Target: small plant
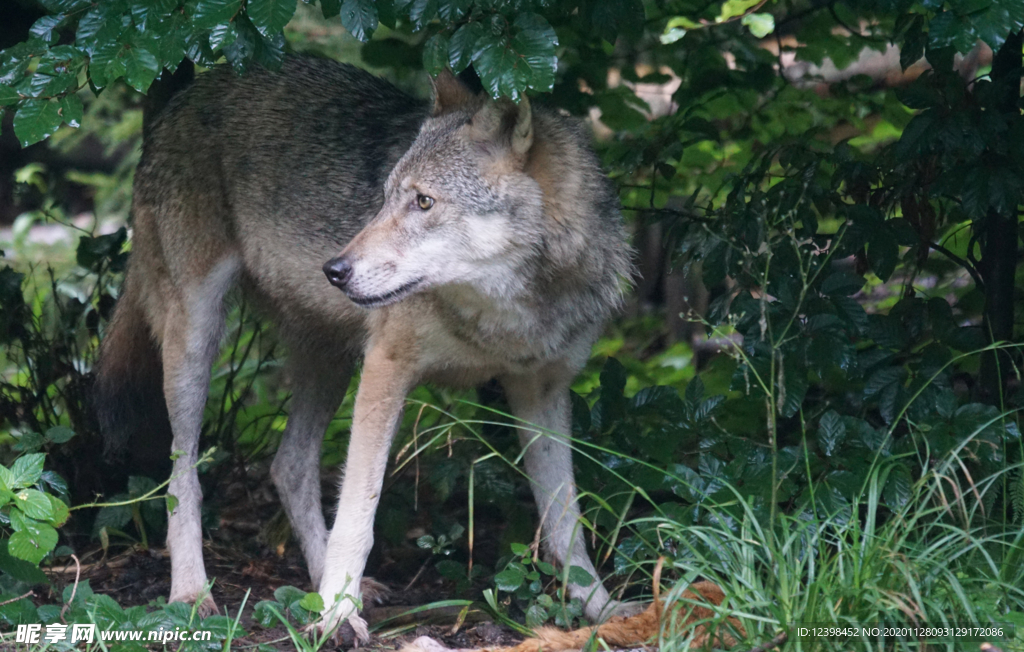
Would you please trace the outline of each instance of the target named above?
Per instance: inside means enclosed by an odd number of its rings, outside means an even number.
[[[155,532],[160,532],[166,528],[166,503],[153,494],[158,484],[150,478],[139,476],[130,476],[128,482],[128,492],[113,496],[110,500],[114,505],[101,508],[94,521],[93,530],[94,537],[99,538],[105,551],[109,545],[109,536],[113,535],[141,545],[147,549],[150,544],[150,535]],[[125,529],[131,523],[139,539],[127,534]],[[144,496],[150,496],[158,500],[145,500]]]
[[[485,593],[485,599],[492,610],[503,612],[508,611],[500,607],[503,603],[506,607],[514,600],[523,610],[527,627],[532,629],[540,626],[552,619],[559,627],[572,627],[575,621],[582,618],[583,606],[579,598],[565,599],[565,582],[587,586],[595,581],[585,570],[577,566],[571,566],[561,573],[551,564],[537,558],[535,548],[521,543],[513,543],[511,547],[513,555],[503,570],[495,575],[494,580],[498,591],[510,594],[502,604],[498,601],[495,593],[489,589]],[[554,598],[546,591],[554,581],[559,581]]]
[[[11,626],[36,619],[36,608],[29,599],[32,595],[32,587],[47,583],[47,577],[39,570],[39,564],[56,550],[58,539],[57,529],[68,520],[70,513],[66,500],[67,489],[63,479],[51,472],[44,471],[45,453],[29,453],[19,457],[9,466],[0,465],[0,623]]]
[[[462,593],[470,588],[472,579],[482,574],[482,568],[478,565],[468,569],[467,564],[449,558],[455,552],[454,543],[462,538],[466,528],[457,523],[452,526],[447,534],[440,534],[436,538],[432,535],[423,535],[417,539],[417,546],[423,549],[430,550],[434,557],[442,557],[435,563],[435,568],[442,577],[454,583],[455,593]]]
[[[253,615],[256,622],[265,627],[270,627],[277,624],[282,619],[292,622],[299,627],[303,627],[317,620],[324,607],[322,597],[316,592],[308,593],[292,586],[282,586],[274,591],[275,601],[264,600],[256,604]]]
[[[423,535],[417,539],[417,546],[423,549],[430,550],[434,555],[449,556],[454,551],[453,544],[463,536],[465,529],[461,524],[454,524],[447,534],[440,534],[436,538],[432,535]]]

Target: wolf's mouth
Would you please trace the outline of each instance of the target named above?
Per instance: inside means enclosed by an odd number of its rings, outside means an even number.
[[[424,277],[422,277],[384,294],[373,297],[364,297],[348,295],[349,299],[358,305],[365,308],[373,308],[380,307],[392,304],[400,300],[409,294],[424,281]]]

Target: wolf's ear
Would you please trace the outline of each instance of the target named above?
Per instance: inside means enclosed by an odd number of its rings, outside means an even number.
[[[474,101],[474,95],[466,85],[445,68],[437,76],[431,78],[433,93],[433,108],[432,115],[436,117],[462,108]]]
[[[521,163],[525,162],[525,158],[533,143],[533,129],[532,110],[528,99],[524,94],[518,105],[507,99],[486,102],[477,112],[471,120],[471,130],[473,139],[479,142],[508,148],[513,156]]]

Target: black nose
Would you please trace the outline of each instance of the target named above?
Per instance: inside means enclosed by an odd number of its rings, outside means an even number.
[[[323,265],[323,270],[330,283],[338,288],[343,289],[350,279],[353,272],[352,264],[344,257],[340,257],[328,261]]]

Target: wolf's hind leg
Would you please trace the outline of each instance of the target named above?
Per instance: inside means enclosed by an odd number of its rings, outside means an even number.
[[[172,449],[176,452],[168,493],[178,499],[177,507],[169,514],[167,539],[171,560],[171,601],[195,602],[202,594],[207,578],[203,561],[201,519],[202,494],[196,468],[202,417],[208,393],[212,364],[218,350],[225,319],[224,297],[233,284],[239,267],[238,256],[227,256],[216,263],[199,282],[161,298],[166,302],[162,344],[162,356],[164,368],[164,391],[173,433]],[[217,610],[214,601],[207,595],[200,606],[201,612],[206,613]]]
[[[506,377],[501,379],[512,413],[523,422],[519,429],[520,444],[525,448],[524,461],[542,520],[542,531],[547,549],[558,561],[561,566],[575,565],[586,571],[595,580],[588,586],[569,584],[569,594],[584,601],[587,618],[595,622],[612,615],[608,609],[610,597],[587,554],[573,475],[572,453],[568,440],[571,429],[570,374],[559,370],[551,374]]]
[[[316,352],[303,350],[300,345],[294,345],[288,359],[288,365],[293,391],[288,420],[280,446],[271,467],[271,475],[287,515],[304,554],[314,590],[318,589],[323,572],[327,540],[327,532],[322,510],[320,467],[321,446],[325,431],[344,398],[355,362],[349,357],[325,355],[322,350]]]

